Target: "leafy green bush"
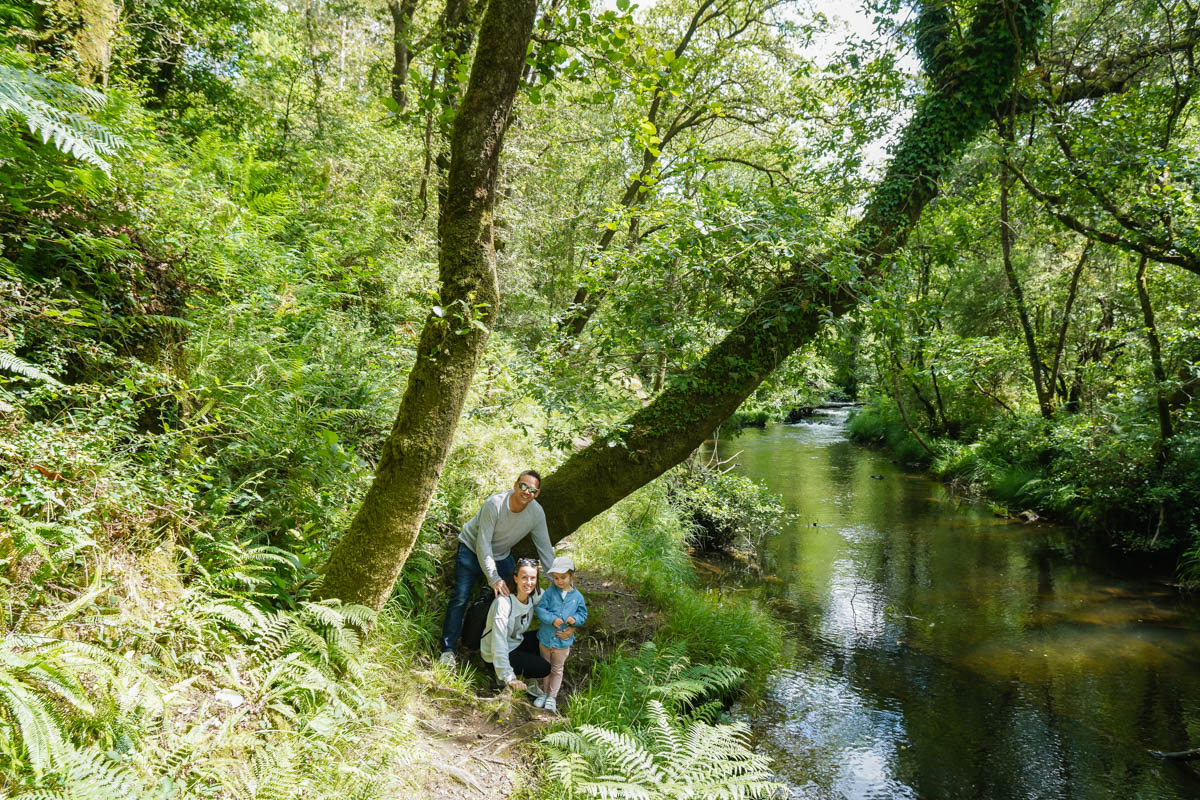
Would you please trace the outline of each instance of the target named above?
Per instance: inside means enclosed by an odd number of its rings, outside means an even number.
[[[874,404],[869,406],[852,410],[847,422],[847,431],[851,439],[881,445],[895,453],[898,459],[906,463],[924,464],[930,460],[929,454],[912,435],[892,407]]]
[[[703,465],[690,465],[673,472],[673,489],[669,500],[682,519],[689,520],[691,524],[688,541],[697,551],[734,550],[756,554],[766,538],[778,530],[788,517],[780,498],[747,477]]]
[[[581,563],[608,564],[619,570],[621,579],[636,586],[647,603],[663,612],[666,623],[659,636],[666,647],[681,645],[685,656],[695,662],[726,665],[743,671],[750,694],[760,691],[782,648],[782,635],[778,623],[751,599],[737,593],[736,587],[701,589],[698,578],[683,548],[687,533],[676,509],[666,498],[669,493],[661,480],[640,491],[574,535]]]

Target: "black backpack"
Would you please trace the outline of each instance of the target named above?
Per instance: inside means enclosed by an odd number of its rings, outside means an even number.
[[[492,603],[495,597],[492,591],[488,590],[483,592],[477,599],[468,606],[465,612],[460,642],[468,650],[479,650],[481,641],[488,619],[488,614]]]

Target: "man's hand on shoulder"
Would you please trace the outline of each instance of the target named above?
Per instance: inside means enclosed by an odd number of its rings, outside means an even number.
[[[508,586],[504,579],[499,579],[492,587],[496,597],[504,596],[508,596],[510,593]]]

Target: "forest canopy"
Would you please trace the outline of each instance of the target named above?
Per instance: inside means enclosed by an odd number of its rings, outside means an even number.
[[[1121,3],[867,0],[868,33],[850,34],[831,17],[789,0],[670,0],[642,5],[571,0],[199,1],[0,0],[0,528],[0,583],[7,608],[34,607],[54,590],[30,587],[13,554],[63,542],[149,553],[166,541],[187,549],[190,581],[252,583],[255,601],[275,609],[335,598],[371,609],[429,593],[441,557],[439,528],[463,522],[497,478],[536,462],[546,476],[542,499],[555,541],[672,471],[723,423],[755,414],[772,419],[833,399],[860,403],[850,429],[965,490],[986,495],[1001,514],[1032,510],[1179,582],[1200,582],[1200,178],[1196,116],[1198,9],[1190,0]],[[20,756],[41,770],[54,760],[30,748]],[[365,636],[370,613],[338,627]],[[79,566],[65,555],[44,577]]]

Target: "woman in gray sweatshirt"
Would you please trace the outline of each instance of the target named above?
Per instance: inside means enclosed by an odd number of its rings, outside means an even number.
[[[517,593],[497,596],[490,607],[487,623],[480,644],[481,657],[493,665],[498,680],[516,691],[526,690],[527,685],[522,679],[535,679],[548,676],[551,665],[540,655],[536,631],[529,631],[541,593],[538,589],[538,562],[534,559],[519,559],[514,575]]]

